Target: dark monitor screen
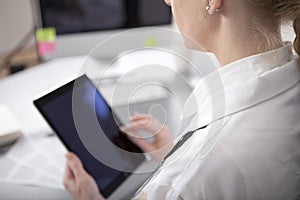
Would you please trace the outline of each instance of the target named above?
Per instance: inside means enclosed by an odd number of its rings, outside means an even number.
[[[58,35],[65,34],[97,31],[118,29],[125,28],[135,28],[149,26],[165,25],[170,24],[172,20],[171,9],[165,4],[164,0],[39,0],[42,23],[42,27],[55,27]]]
[[[144,158],[141,150],[128,139],[125,134],[120,132],[119,127],[120,123],[105,100],[90,80],[84,75],[65,85],[34,101],[34,103],[46,120],[55,131],[68,150],[74,152],[81,160],[85,168],[92,176],[95,180],[102,194],[106,197],[110,195],[130,174],[136,167],[140,165]],[[118,169],[109,166],[94,157],[86,147],[87,144],[84,144],[82,136],[86,136],[90,144],[94,145],[96,153],[102,154],[110,159]],[[74,107],[80,115],[80,118],[76,120],[74,118]],[[98,124],[93,123],[93,114],[95,114],[95,118]],[[78,126],[74,123],[80,123],[83,132]],[[101,129],[95,129],[97,125],[101,125]],[[113,145],[108,145],[108,139]],[[75,98],[74,92],[77,94]],[[78,134],[81,130],[81,135]]]

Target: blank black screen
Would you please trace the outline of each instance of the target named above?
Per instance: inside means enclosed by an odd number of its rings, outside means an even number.
[[[171,10],[164,2],[164,0],[39,0],[41,17],[42,17],[42,27],[55,27],[58,35],[64,34],[96,31],[109,30],[124,28],[133,28],[149,26],[162,25],[171,24]]]

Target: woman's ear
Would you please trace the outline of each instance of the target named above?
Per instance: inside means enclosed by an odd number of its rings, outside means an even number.
[[[214,15],[217,10],[220,9],[221,6],[223,2],[223,0],[209,0],[209,3],[208,1],[210,8],[209,13],[210,15]]]

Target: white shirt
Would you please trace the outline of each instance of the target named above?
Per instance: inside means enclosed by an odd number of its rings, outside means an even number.
[[[207,128],[197,131],[184,145],[168,158],[159,171],[146,186],[139,198],[153,200],[165,199],[206,200],[270,200],[284,200],[300,198],[300,82],[300,70],[297,58],[292,57],[292,46],[289,42],[284,47],[268,52],[248,57],[225,66],[201,80],[186,103],[184,110],[183,118],[193,121],[186,131],[207,125]]]

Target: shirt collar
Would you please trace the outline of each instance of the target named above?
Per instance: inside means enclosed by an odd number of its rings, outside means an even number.
[[[218,69],[217,72],[212,73],[218,73],[222,80],[224,88],[230,86],[233,84],[239,84],[242,82],[258,76],[277,67],[279,67],[285,64],[292,59],[292,45],[290,42],[286,42],[284,46],[280,48],[274,50],[251,56],[238,60],[225,66]]]
[[[296,59],[293,60],[292,45],[291,43],[286,43],[283,47],[267,52],[247,57],[239,60],[216,70],[200,80],[196,87],[186,102],[183,109],[182,120],[194,118],[198,118],[196,125],[191,127],[191,129],[197,128],[199,126],[205,125],[215,120],[239,111],[273,96],[278,93],[283,91],[299,80],[299,70]],[[285,78],[283,73],[286,73],[286,76],[290,78],[287,80],[281,80]],[[285,69],[281,68],[286,65]]]

